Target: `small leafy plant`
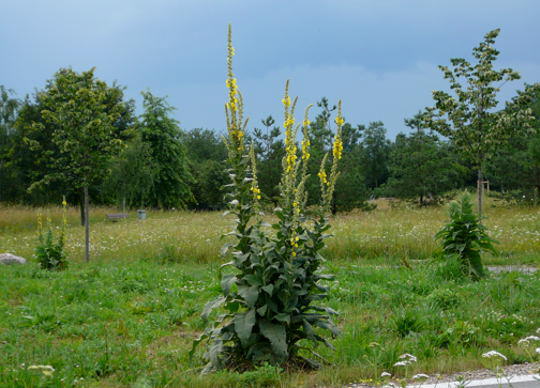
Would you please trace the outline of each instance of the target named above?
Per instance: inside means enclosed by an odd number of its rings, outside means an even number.
[[[481,252],[488,251],[496,254],[496,250],[493,245],[495,241],[488,236],[485,228],[480,221],[480,219],[474,212],[469,195],[465,195],[458,201],[451,202],[449,211],[450,222],[437,233],[436,237],[442,240],[443,250],[444,254],[448,257],[456,257],[459,261],[462,273],[467,276],[473,279],[478,279],[485,276],[485,272],[481,260]]]
[[[328,297],[328,288],[319,282],[333,280],[331,275],[320,273],[324,259],[320,253],[328,234],[328,215],[335,185],[338,175],[337,164],[342,155],[341,129],[344,123],[340,101],[335,121],[337,128],[331,154],[323,158],[318,175],[320,181],[321,199],[319,206],[311,213],[306,212],[307,194],[305,188],[310,157],[310,138],[308,114],[310,106],[306,109],[303,122],[296,125],[294,114],[297,102],[289,97],[287,82],[282,102],[284,109],[285,149],[278,207],[273,211],[278,220],[270,226],[263,221],[260,190],[258,184],[254,148],[245,144],[245,130],[248,121],[243,119],[243,101],[232,70],[234,51],[229,27],[228,52],[228,77],[226,82],[229,92],[226,108],[228,135],[227,139],[229,172],[229,211],[235,217],[235,229],[228,234],[233,237],[234,243],[224,246],[223,254],[231,260],[221,267],[232,269],[223,274],[221,280],[222,296],[207,304],[202,316],[207,319],[212,309],[223,306],[224,310],[194,344],[194,348],[202,339],[209,342],[205,357],[208,361],[205,371],[224,369],[246,370],[267,363],[275,366],[302,367],[318,367],[320,362],[304,356],[311,355],[320,358],[311,346],[320,343],[332,346],[324,336],[325,330],[335,336],[338,332],[331,319],[337,312],[319,304]],[[297,142],[297,133],[301,129],[304,136],[299,148]]]
[[[47,220],[47,227],[45,232],[43,229],[43,224],[41,214],[38,215],[38,236],[39,242],[35,250],[36,257],[42,269],[51,270],[61,270],[66,268],[68,264],[66,255],[64,250],[65,242],[65,231],[67,222],[66,211],[67,202],[66,204],[65,198],[62,203],[63,210],[62,221],[58,238],[56,240],[55,238],[51,224],[52,223],[50,219]]]

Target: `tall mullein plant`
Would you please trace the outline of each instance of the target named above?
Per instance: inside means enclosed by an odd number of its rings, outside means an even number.
[[[340,103],[336,121],[337,131],[331,156],[325,156],[319,174],[323,199],[313,216],[306,213],[307,195],[305,189],[310,157],[309,106],[301,124],[296,124],[294,115],[297,100],[290,101],[287,82],[283,100],[286,155],[283,160],[283,170],[280,187],[280,204],[274,211],[277,220],[271,227],[274,231],[269,230],[263,220],[260,203],[261,193],[257,182],[255,152],[245,144],[245,130],[247,122],[243,117],[243,103],[232,68],[234,50],[229,27],[228,46],[228,77],[226,82],[229,94],[225,108],[227,117],[230,185],[229,210],[235,217],[235,229],[229,233],[234,242],[225,246],[222,253],[231,259],[221,267],[232,269],[221,276],[222,295],[206,305],[202,317],[207,319],[214,308],[220,307],[224,310],[195,342],[193,350],[200,341],[209,341],[205,357],[208,362],[205,371],[227,368],[238,369],[248,368],[262,362],[317,367],[319,362],[307,357],[311,354],[318,358],[312,345],[322,343],[331,346],[324,335],[325,331],[334,336],[339,333],[330,318],[337,313],[329,308],[317,304],[328,297],[328,288],[319,282],[333,280],[332,276],[321,273],[321,266],[324,260],[320,253],[329,228],[327,217],[338,173],[337,165],[342,153],[341,128],[344,122]],[[298,150],[297,136],[300,129],[304,135]]]

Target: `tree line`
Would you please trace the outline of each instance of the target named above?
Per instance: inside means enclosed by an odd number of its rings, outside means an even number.
[[[141,208],[216,210],[225,207],[223,196],[228,180],[225,164],[227,153],[222,132],[200,128],[183,130],[173,116],[174,108],[163,98],[146,91],[142,92],[142,114],[136,115],[135,101],[126,99],[123,87],[115,83],[110,85],[96,77],[93,69],[79,73],[69,68],[62,68],[49,80],[44,88],[21,100],[10,90],[0,84],[0,202],[36,205],[59,203],[64,194],[70,203],[81,204],[81,221],[85,220],[85,202]],[[466,187],[476,187],[478,181],[489,180],[490,188],[522,200],[536,201],[540,187],[540,84],[527,85],[501,109],[497,99],[498,83],[518,79],[519,75],[511,69],[493,70],[493,63],[499,53],[492,47],[499,30],[493,30],[473,52],[476,64],[457,57],[451,60],[451,67],[440,66],[454,94],[438,91],[434,92],[434,105],[404,120],[410,130],[389,140],[384,122],[378,121],[362,124],[346,122],[343,126],[343,158],[333,200],[333,211],[347,211],[355,208],[370,209],[367,199],[384,196],[411,200],[423,205],[437,202],[445,192]],[[284,150],[282,126],[271,115],[246,133],[246,141],[253,144],[258,162],[258,176],[261,192],[267,203],[277,203]],[[311,160],[309,177],[306,183],[308,203],[316,203],[320,196],[317,174],[323,157],[331,148],[332,134],[329,124],[336,108],[327,98],[322,98],[315,106],[315,118],[310,122]]]

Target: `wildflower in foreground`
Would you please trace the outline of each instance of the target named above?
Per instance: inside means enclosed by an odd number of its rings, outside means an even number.
[[[518,343],[519,344],[523,344],[527,345],[531,342],[529,341],[540,341],[540,337],[534,336],[529,336],[519,340]]]
[[[406,353],[399,356],[400,359],[405,359],[410,362],[416,362],[417,360],[417,359],[414,355],[407,353]]]
[[[407,366],[412,363],[411,362],[406,360],[404,361],[400,361],[396,362],[393,366],[397,367],[400,366]]]
[[[501,353],[494,350],[482,354],[482,357],[487,358],[499,357],[505,361],[507,361],[507,357],[502,354]]]
[[[539,347],[535,349],[535,352],[539,354],[540,354],[540,347]]]
[[[381,377],[391,377],[392,375],[391,373],[384,371],[383,371],[380,376]]]
[[[430,377],[430,376],[426,374],[420,373],[421,374],[417,374],[413,376],[412,375],[412,379],[418,380],[421,379],[426,379]]]

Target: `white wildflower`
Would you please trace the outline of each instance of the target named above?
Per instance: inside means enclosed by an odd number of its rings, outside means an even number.
[[[393,366],[406,366],[410,364],[410,362],[408,361],[400,361],[396,362]]]
[[[523,344],[527,345],[531,342],[529,341],[540,341],[540,337],[534,336],[529,336],[519,340],[518,343],[519,344]]]
[[[426,379],[430,377],[430,376],[426,374],[420,373],[421,374],[417,374],[413,376],[412,375],[412,379],[418,380],[419,379]]]
[[[416,362],[417,360],[417,359],[414,355],[407,353],[406,353],[399,356],[400,359],[405,359],[409,361],[410,362]]]
[[[381,377],[391,377],[392,375],[391,373],[384,371],[383,371],[380,376]]]
[[[540,354],[540,347],[539,347],[535,349],[535,352],[539,354]]]
[[[501,353],[494,350],[482,354],[482,357],[487,358],[499,357],[504,360],[506,361],[507,359],[507,357],[502,354]]]

